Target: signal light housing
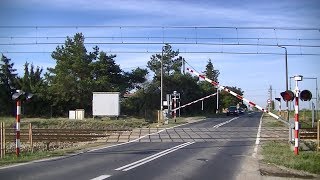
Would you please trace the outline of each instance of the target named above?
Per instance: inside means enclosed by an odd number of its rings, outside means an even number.
[[[282,92],[280,94],[282,97],[284,101],[292,101],[294,98],[295,97],[293,92],[289,90],[288,91]]]
[[[274,99],[280,102],[281,100],[281,98],[276,98]]]
[[[301,91],[300,95],[300,99],[303,101],[310,101],[312,98],[312,93],[308,90],[304,90],[302,91]]]

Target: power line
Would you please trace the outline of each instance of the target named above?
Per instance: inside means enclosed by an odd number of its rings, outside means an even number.
[[[180,45],[202,45],[223,46],[255,46],[276,47],[281,46],[290,47],[301,47],[312,48],[316,48],[320,47],[320,45],[310,45],[284,44],[261,44],[255,43],[257,44],[251,43],[213,43],[193,42],[171,42],[165,41],[167,42],[86,42],[82,44],[91,45],[161,45],[165,44]],[[64,44],[64,42],[33,42],[29,43],[0,43],[0,46],[15,46],[40,45],[55,45]]]
[[[131,28],[152,29],[246,29],[250,30],[254,29],[265,30],[292,30],[313,31],[319,31],[320,29],[320,28],[312,27],[261,27],[248,27],[222,26],[117,26],[97,25],[51,25],[49,26],[0,26],[0,28],[13,29],[36,29],[65,28],[76,28],[74,29],[81,28],[120,28],[118,29],[125,28]]]
[[[200,53],[207,54],[229,54],[248,55],[283,55],[283,53],[263,52],[238,52],[218,51],[179,51],[180,54],[202,54]],[[161,54],[161,51],[103,51],[107,53],[120,54]],[[0,51],[0,53],[6,54],[33,54],[31,53],[38,54],[50,54],[53,52],[45,51]],[[288,53],[288,55],[293,56],[320,56],[320,53]]]
[[[114,39],[112,40],[119,39],[143,39],[147,40],[154,39],[171,39],[192,40],[278,40],[307,41],[320,41],[320,38],[279,38],[259,37],[251,37],[253,38],[247,37],[194,37],[164,36],[163,37],[157,36],[121,36],[123,37],[117,36],[86,36],[85,39]],[[0,39],[12,39],[10,40],[17,39],[65,39],[69,36],[0,36]]]

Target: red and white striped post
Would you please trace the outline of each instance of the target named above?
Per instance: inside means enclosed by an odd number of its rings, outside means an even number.
[[[173,100],[173,109],[177,108],[176,107],[176,98],[174,95]],[[174,110],[173,113],[173,117],[176,121],[176,110]]]
[[[302,76],[296,76],[294,77],[295,81],[295,127],[294,125],[295,129],[295,134],[294,132],[295,137],[294,152],[295,155],[298,155],[299,153],[299,95],[300,91],[298,87],[298,81],[302,81]]]
[[[16,103],[17,108],[16,119],[16,155],[19,156],[20,152],[20,124],[21,108],[21,100],[17,100]]]

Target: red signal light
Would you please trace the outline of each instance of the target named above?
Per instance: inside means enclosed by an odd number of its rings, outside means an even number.
[[[312,98],[312,93],[308,90],[303,90],[300,94],[300,99],[303,101],[310,101]]]
[[[284,101],[292,101],[294,98],[294,93],[292,91],[288,90],[289,91],[281,92],[280,94],[282,97]]]

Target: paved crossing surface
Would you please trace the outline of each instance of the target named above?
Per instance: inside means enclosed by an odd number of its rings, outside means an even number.
[[[259,165],[253,155],[261,114],[262,113],[256,113],[233,117],[209,118],[205,120],[173,128],[161,129],[144,128],[112,135],[107,139],[100,139],[104,142],[118,142],[118,144],[60,158],[34,162],[23,165],[0,169],[0,179],[24,179],[22,180],[41,179],[51,180],[58,179],[74,179],[81,180],[104,179],[119,179],[123,180],[140,179],[157,179],[173,179],[177,180],[192,179],[262,179],[259,172]],[[262,128],[261,136],[266,139],[276,138],[279,139],[278,134],[264,133]],[[275,132],[278,130],[275,129],[268,132]],[[283,133],[286,140],[287,133]],[[279,131],[285,131],[285,129],[279,129]]]
[[[159,128],[147,128],[135,129],[132,131],[124,132],[120,134],[114,134],[105,139],[100,140],[103,141],[112,143],[117,142],[126,142],[134,140],[140,138],[137,142],[187,142],[191,141],[200,142],[209,142],[222,141],[235,140],[240,141],[255,140],[257,136],[257,127],[225,127],[213,128],[215,127],[207,128],[181,128],[176,128],[165,129]],[[262,127],[260,141],[274,140],[288,140],[288,129],[284,127],[278,127],[276,128],[263,128]]]

